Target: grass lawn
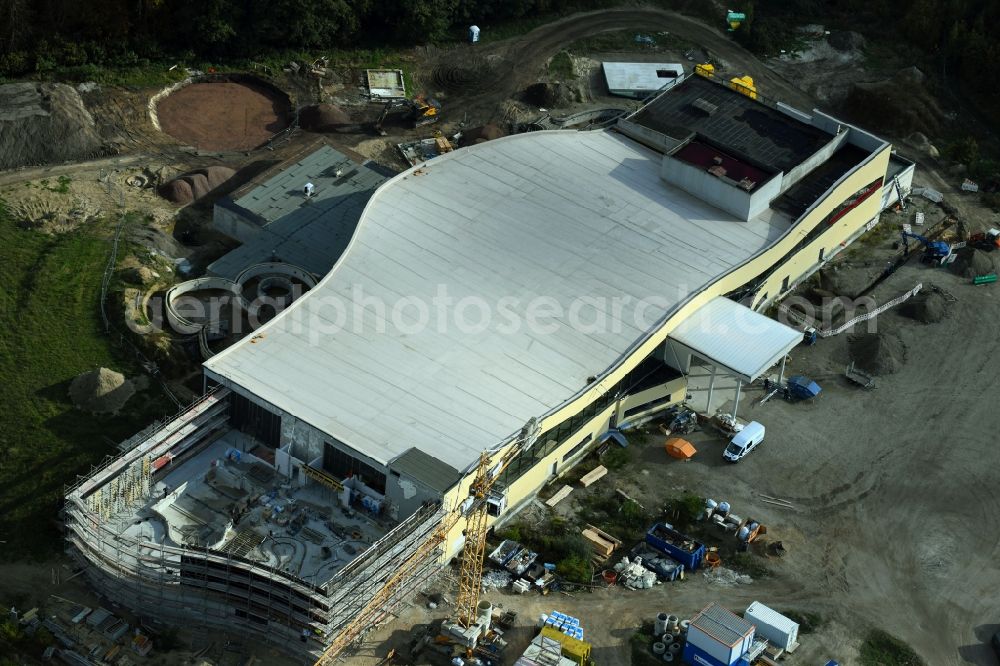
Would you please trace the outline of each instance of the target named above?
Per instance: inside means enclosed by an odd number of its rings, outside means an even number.
[[[128,412],[118,416],[94,416],[75,409],[68,399],[68,384],[78,374],[103,365],[133,378],[140,370],[105,337],[99,313],[100,283],[109,252],[110,224],[97,224],[74,232],[53,236],[19,228],[9,219],[0,200],[0,247],[4,248],[0,271],[0,393],[3,407],[0,413],[0,542],[0,560],[43,558],[63,548],[56,517],[64,486],[116,449],[112,445],[173,410],[156,385],[135,395],[126,407]]]

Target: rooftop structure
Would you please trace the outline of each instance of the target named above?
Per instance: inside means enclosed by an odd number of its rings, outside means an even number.
[[[359,163],[331,147],[313,145],[268,173],[265,179],[256,179],[217,203],[213,217],[213,225],[217,230],[241,241],[242,245],[208,266],[209,274],[234,279],[249,266],[262,262],[281,261],[298,266],[318,276],[326,274],[349,243],[361,213],[374,191],[391,173],[372,162]]]
[[[603,62],[602,67],[608,89],[610,94],[640,99],[644,99],[655,93],[678,83],[684,78],[684,65],[673,63]]]
[[[770,209],[746,223],[662,181],[657,154],[615,133],[549,131],[507,137],[450,153],[388,182],[369,202],[348,251],[323,281],[278,318],[261,329],[255,344],[235,344],[205,364],[209,378],[243,389],[384,465],[415,446],[462,471],[532,417],[557,408],[617,359],[658,320],[692,294],[772,243],[788,229],[789,219]],[[442,328],[435,319],[419,325],[414,311],[398,311],[407,332],[399,332],[391,314],[404,296],[429,307],[440,292],[459,303],[472,298],[491,310],[505,298],[521,329],[509,333],[494,321],[472,333],[451,319]],[[541,299],[562,312],[539,327],[527,325]],[[344,318],[337,326],[340,309],[312,310],[311,304],[327,297],[343,300]],[[607,326],[572,325],[573,312],[585,323],[605,318]],[[384,307],[358,306],[359,298]]]

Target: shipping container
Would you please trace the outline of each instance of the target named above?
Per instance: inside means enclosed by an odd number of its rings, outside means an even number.
[[[797,643],[799,625],[790,619],[759,602],[755,600],[745,611],[744,618],[755,625],[757,635],[765,639],[774,646],[782,650],[793,650]]]

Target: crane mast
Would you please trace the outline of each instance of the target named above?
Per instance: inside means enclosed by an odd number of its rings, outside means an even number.
[[[358,639],[383,615],[383,606],[404,582],[417,571],[426,558],[445,542],[449,533],[464,515],[466,519],[465,543],[462,555],[458,595],[455,606],[454,623],[462,629],[469,630],[477,626],[477,612],[481,591],[483,562],[489,516],[487,499],[497,480],[515,459],[534,444],[540,430],[538,421],[533,417],[525,425],[498,463],[491,468],[491,455],[485,451],[481,453],[470,488],[468,497],[443,518],[439,526],[400,566],[351,622],[341,631],[315,662],[315,666],[326,666],[334,661],[345,648]],[[466,644],[470,651],[473,645]]]

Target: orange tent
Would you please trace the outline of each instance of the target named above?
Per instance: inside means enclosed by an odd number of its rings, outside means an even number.
[[[681,438],[671,438],[666,441],[665,448],[667,453],[672,457],[684,460],[690,459],[697,451],[691,443]]]

